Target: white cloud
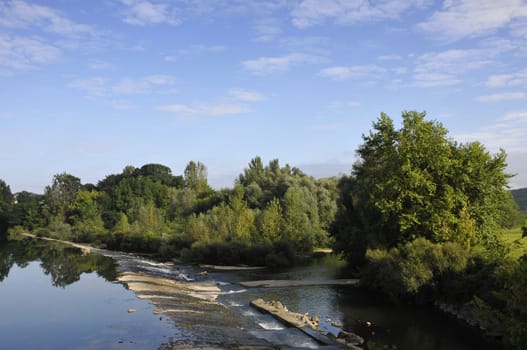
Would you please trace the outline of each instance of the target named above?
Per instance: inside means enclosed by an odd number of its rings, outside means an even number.
[[[152,75],[137,79],[125,78],[113,83],[106,79],[101,77],[97,77],[85,79],[79,79],[74,81],[69,84],[70,87],[83,91],[89,95],[95,96],[118,95],[134,95],[141,94],[164,93],[172,93],[174,89],[168,88],[174,84],[175,80],[172,76],[158,74],[160,75]]]
[[[292,53],[284,56],[266,57],[262,57],[255,59],[242,62],[243,67],[247,70],[255,74],[262,75],[272,74],[273,73],[286,71],[295,66],[306,64],[319,63],[323,61],[322,57],[313,55],[298,53]]]
[[[126,7],[123,21],[129,24],[143,26],[151,24],[163,24],[176,25],[180,24],[180,20],[177,15],[176,8],[171,8],[168,4],[160,3],[155,3],[144,0],[122,0],[122,2]]]
[[[432,52],[421,55],[416,60],[413,79],[416,86],[423,87],[446,86],[456,85],[462,82],[460,76],[474,70],[480,69],[488,65],[492,62],[489,58],[489,51],[480,49],[469,49],[465,50],[457,49],[453,49],[440,52]]]
[[[473,99],[476,101],[481,102],[491,103],[507,101],[520,100],[527,100],[527,93],[523,92],[507,92],[503,93],[500,93],[488,95],[479,96]]]
[[[413,75],[414,84],[419,87],[428,87],[447,86],[451,86],[459,84],[463,81],[459,79],[454,75],[450,74],[430,73],[417,73]]]
[[[91,69],[98,70],[110,70],[115,68],[114,64],[111,63],[98,60],[89,64],[89,66]]]
[[[36,68],[38,64],[43,64],[50,63],[57,60],[61,56],[61,52],[57,47],[48,44],[38,39],[19,37],[13,37],[5,35],[0,35],[0,65],[10,69],[20,70]]]
[[[126,110],[134,108],[135,106],[133,103],[128,100],[114,100],[110,101],[110,104],[113,108],[121,110]]]
[[[76,23],[63,16],[60,12],[48,7],[35,4],[30,4],[24,1],[6,1],[0,4],[0,26],[12,28],[24,28],[37,27],[41,28],[45,31],[68,37],[76,37],[86,35],[96,35],[95,31],[90,25]]]
[[[376,65],[371,64],[369,65],[341,66],[327,67],[329,68],[322,69],[319,73],[320,76],[336,80],[359,79],[365,78],[374,79],[378,78],[382,73],[386,72],[386,69]]]
[[[514,23],[515,20],[527,18],[527,4],[522,0],[448,0],[444,1],[442,10],[435,13],[427,20],[418,24],[418,28],[435,33],[448,39],[459,39],[477,37],[494,33],[500,29],[508,26]]]
[[[156,109],[159,110],[174,113],[177,117],[188,118],[212,117],[221,116],[245,114],[251,112],[251,107],[245,104],[233,103],[205,104],[197,103],[199,104],[177,104],[161,106]]]
[[[257,91],[246,90],[244,89],[235,88],[230,90],[229,91],[229,95],[235,99],[240,101],[253,102],[261,101],[265,99],[265,96],[261,93]]]
[[[373,1],[363,0],[356,0],[352,1],[346,0],[327,0],[323,1],[315,0],[303,0],[292,10],[293,24],[299,28],[304,28],[325,22],[327,20],[332,20],[338,24],[347,25],[364,22],[368,22],[399,18],[404,13],[415,8],[420,8],[428,4],[431,1],[423,0],[402,0],[380,1],[374,4]]]
[[[275,18],[269,18],[260,20],[254,25],[254,29],[256,33],[254,40],[258,42],[268,42],[273,41],[276,37],[282,33],[282,30],[280,26],[280,21]]]
[[[521,122],[525,123],[525,126],[527,126],[527,111],[521,111],[519,112],[510,112],[503,115],[502,120],[507,121],[514,121]]]
[[[496,153],[499,149],[503,149],[507,152],[515,153],[522,152],[524,153],[527,146],[525,138],[527,134],[527,111],[514,111],[506,113],[498,118],[495,123],[481,128],[473,133],[457,135],[454,137],[463,142],[479,141],[492,151]]]
[[[73,81],[68,84],[69,87],[80,90],[91,96],[103,96],[107,94],[107,80],[102,77],[94,77],[87,79],[78,79]]]
[[[489,76],[485,84],[487,87],[496,88],[494,87],[517,86],[522,85],[527,87],[527,69],[523,70],[518,72],[508,74],[504,74],[494,75]]]
[[[181,56],[186,56],[208,54],[218,53],[226,51],[228,49],[222,45],[192,45],[187,48],[181,49],[174,54],[165,55],[163,58],[165,61],[172,62],[177,60]]]
[[[385,61],[398,61],[402,59],[402,57],[398,55],[382,55],[378,57],[378,60]]]

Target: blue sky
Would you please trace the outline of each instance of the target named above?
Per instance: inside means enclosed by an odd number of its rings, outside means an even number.
[[[318,178],[350,172],[361,137],[382,111],[387,113],[399,124],[402,110],[427,111],[429,118],[441,121],[457,142],[480,140],[493,154],[503,147],[508,154],[509,172],[518,174],[510,181],[512,187],[527,187],[527,1],[515,0],[378,0],[180,0],[101,0],[0,1],[0,177],[16,191],[42,192],[55,173],[68,172],[92,184],[112,173],[119,173],[127,165],[141,166],[146,163],[162,163],[172,168],[174,174],[181,174],[189,160],[201,161],[208,167],[209,181],[216,188],[232,186],[235,178],[256,154],[267,162],[275,157]]]

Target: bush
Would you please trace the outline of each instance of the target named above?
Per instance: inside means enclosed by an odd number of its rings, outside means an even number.
[[[293,249],[288,244],[275,244],[274,246],[265,243],[255,244],[250,244],[234,241],[232,242],[221,242],[205,243],[201,242],[193,244],[190,248],[182,248],[180,255],[181,259],[188,262],[227,265],[245,265],[260,266],[281,267],[290,265],[295,261]]]
[[[447,274],[460,272],[466,268],[469,253],[456,243],[433,243],[423,238],[418,238],[413,241],[389,250],[379,249],[369,250],[365,253],[369,264],[363,271],[363,284],[382,290],[393,299],[404,299],[410,297],[415,299],[416,296],[427,299],[436,294],[443,279]]]

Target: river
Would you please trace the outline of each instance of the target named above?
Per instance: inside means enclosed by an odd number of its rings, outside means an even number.
[[[157,262],[143,257],[106,251],[84,255],[77,249],[56,243],[25,239],[0,245],[0,349],[169,349],[179,344],[230,346],[237,344],[261,345],[267,343],[280,347],[319,348],[317,343],[299,331],[285,327],[270,316],[261,314],[249,306],[249,301],[258,298],[280,301],[293,311],[319,316],[332,322],[323,322],[326,331],[338,331],[330,323],[335,322],[365,338],[367,349],[400,349],[445,350],[496,349],[497,345],[489,342],[472,329],[433,308],[392,305],[377,295],[350,287],[324,286],[277,288],[244,288],[238,282],[256,280],[283,279],[332,279],[342,277],[342,263],[332,256],[325,256],[314,261],[310,265],[275,271],[266,270],[250,271],[216,271],[196,267]],[[217,301],[222,305],[208,304],[196,304],[200,311],[195,314],[154,314],[156,307],[146,299],[139,299],[135,293],[116,281],[117,274],[124,271],[138,272],[181,280],[193,279],[216,284],[221,289]],[[177,300],[179,304],[192,302]]]

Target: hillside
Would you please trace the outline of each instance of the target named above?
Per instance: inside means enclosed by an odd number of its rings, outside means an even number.
[[[513,196],[521,211],[527,211],[527,188],[523,188],[519,189],[511,190],[511,192]]]

